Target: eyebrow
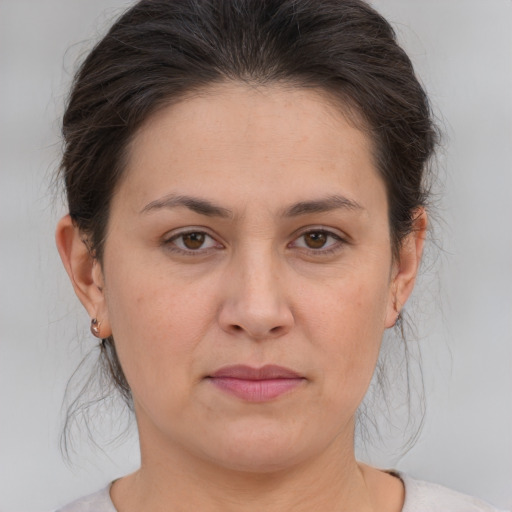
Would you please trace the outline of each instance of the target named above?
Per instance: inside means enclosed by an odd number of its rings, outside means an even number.
[[[323,213],[338,209],[357,210],[365,210],[360,204],[355,201],[340,195],[332,195],[322,199],[298,202],[285,210],[283,214],[284,217],[293,217],[315,213]]]
[[[205,199],[181,195],[170,195],[149,203],[142,209],[140,213],[146,213],[155,210],[164,209],[170,209],[178,207],[185,207],[201,215],[212,217],[219,217],[226,218],[233,217],[233,213],[228,209],[219,206]]]
[[[184,207],[201,215],[212,217],[233,218],[234,214],[231,210],[217,205],[206,199],[184,195],[169,195],[153,201],[149,203],[141,210],[140,214],[161,209],[170,209],[178,207]],[[317,200],[303,201],[294,204],[284,210],[281,215],[284,217],[295,217],[308,214],[329,212],[336,209],[359,210],[365,210],[360,204],[355,201],[340,195],[332,195]]]

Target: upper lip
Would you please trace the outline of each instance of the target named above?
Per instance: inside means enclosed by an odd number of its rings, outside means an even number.
[[[266,365],[260,368],[256,368],[245,365],[235,365],[231,366],[226,366],[219,369],[209,376],[213,378],[231,378],[243,380],[259,380],[282,379],[294,379],[303,378],[300,374],[290,369],[276,365]]]

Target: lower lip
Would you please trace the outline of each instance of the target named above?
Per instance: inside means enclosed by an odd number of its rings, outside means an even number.
[[[251,402],[265,402],[276,398],[296,388],[305,380],[301,378],[283,378],[255,380],[246,380],[237,378],[223,377],[211,377],[209,380],[217,387],[224,391],[233,395],[243,400]]]

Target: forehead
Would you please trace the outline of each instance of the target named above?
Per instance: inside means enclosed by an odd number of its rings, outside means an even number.
[[[136,134],[129,147],[125,177],[126,188],[142,202],[153,199],[155,195],[173,192],[172,187],[194,188],[194,192],[223,193],[228,197],[233,191],[249,200],[252,192],[272,196],[282,189],[304,195],[304,189],[313,195],[323,195],[329,187],[339,187],[356,191],[382,184],[374,164],[371,143],[368,137],[347,118],[341,107],[326,94],[317,90],[278,85],[254,87],[242,84],[225,83],[213,86],[162,109],[148,119]]]

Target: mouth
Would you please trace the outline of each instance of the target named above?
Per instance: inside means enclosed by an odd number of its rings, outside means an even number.
[[[207,378],[212,384],[222,391],[235,396],[245,401],[252,402],[264,402],[272,400],[295,389],[307,380],[295,371],[276,365],[267,365],[260,368],[255,368],[243,365],[236,365],[221,368]]]

